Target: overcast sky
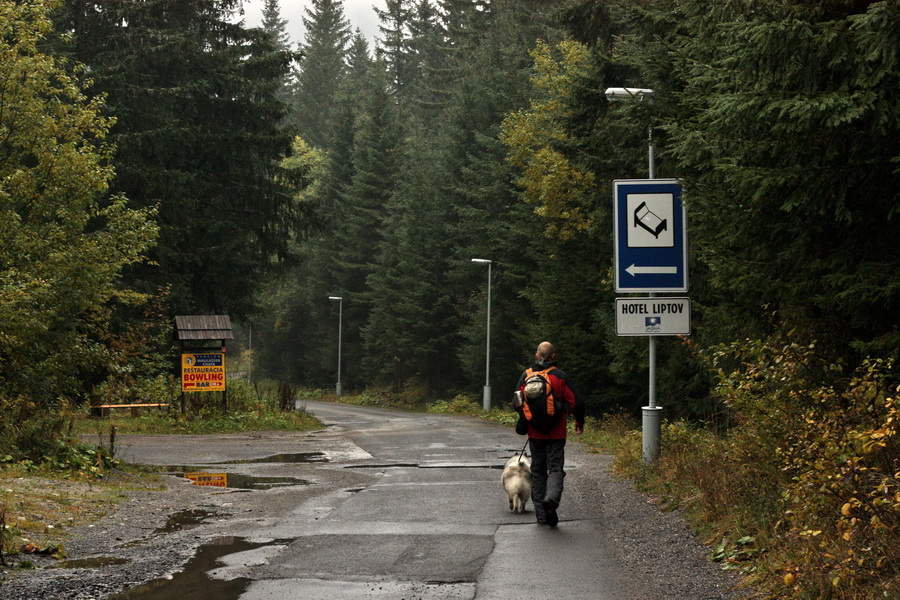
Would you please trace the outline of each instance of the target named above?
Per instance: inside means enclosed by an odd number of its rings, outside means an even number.
[[[374,48],[374,40],[378,33],[378,20],[372,5],[384,9],[384,0],[343,0],[344,10],[344,15],[350,23],[352,32],[359,28],[370,43],[370,48]],[[302,21],[306,8],[312,3],[307,0],[280,0],[279,5],[282,18],[287,21],[287,30],[292,46],[304,41],[305,29]],[[261,23],[264,0],[245,0],[245,21],[248,26],[257,26]]]

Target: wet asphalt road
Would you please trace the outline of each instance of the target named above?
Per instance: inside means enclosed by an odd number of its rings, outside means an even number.
[[[521,450],[524,439],[510,430],[471,418],[405,413],[390,410],[310,402],[305,407],[328,425],[325,431],[308,434],[181,436],[123,436],[119,443],[125,460],[168,467],[173,471],[227,472],[233,481],[251,482],[242,490],[227,488],[217,498],[234,513],[231,517],[202,524],[203,534],[226,542],[200,549],[213,557],[187,568],[188,575],[202,577],[189,594],[196,600],[209,600],[329,599],[410,599],[522,600],[550,598],[624,600],[648,597],[638,580],[622,575],[604,521],[590,498],[563,498],[558,528],[536,525],[530,501],[524,514],[511,514],[499,478],[504,461]],[[126,600],[165,600],[187,592],[164,591],[135,588],[125,596]],[[569,452],[567,485],[579,477],[578,452]],[[219,582],[239,582],[222,593]],[[254,478],[268,485],[252,486]]]

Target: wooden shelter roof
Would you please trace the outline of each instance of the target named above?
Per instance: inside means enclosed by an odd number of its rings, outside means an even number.
[[[184,315],[175,317],[176,325],[176,336],[178,340],[219,340],[234,339],[229,315]]]

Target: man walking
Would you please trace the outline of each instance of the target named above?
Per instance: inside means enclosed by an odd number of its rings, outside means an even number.
[[[524,399],[524,406],[517,408],[521,414],[520,421],[526,420],[528,424],[528,435],[532,461],[532,499],[538,523],[555,527],[558,523],[557,509],[560,503],[563,487],[566,437],[567,433],[567,414],[573,414],[575,419],[575,432],[580,435],[583,431],[585,415],[584,403],[574,385],[564,372],[556,366],[556,353],[552,343],[544,341],[537,348],[534,364],[521,375],[517,387]]]

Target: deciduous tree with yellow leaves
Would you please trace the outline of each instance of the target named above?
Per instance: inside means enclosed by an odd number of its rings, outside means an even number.
[[[47,14],[55,3],[40,1],[26,3],[4,0],[0,1],[0,405],[0,430],[7,442],[34,417],[51,418],[66,399],[78,396],[83,390],[80,374],[109,358],[109,350],[100,342],[112,304],[140,299],[116,285],[122,268],[141,259],[142,254],[152,243],[157,233],[149,212],[128,210],[123,197],[108,197],[107,186],[114,174],[108,162],[112,148],[103,142],[111,121],[101,115],[102,99],[88,99],[74,75],[78,69],[40,51],[40,45],[52,28]]]

